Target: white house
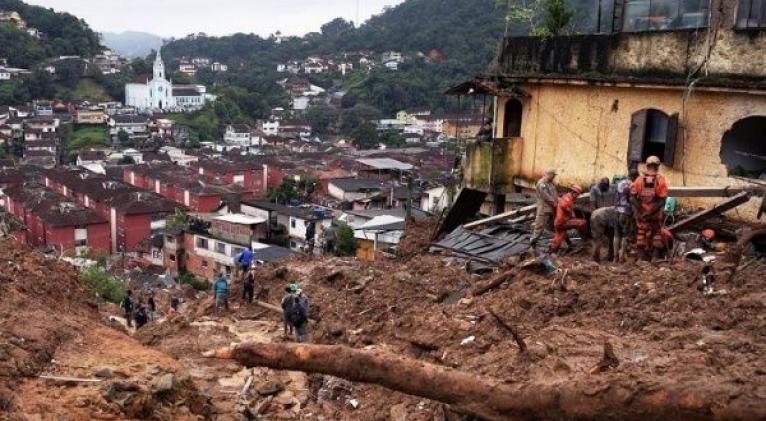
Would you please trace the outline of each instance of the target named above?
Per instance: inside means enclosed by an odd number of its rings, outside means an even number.
[[[246,124],[231,124],[226,126],[224,137],[224,142],[231,145],[250,146],[251,142],[252,134],[252,130],[250,126]]]
[[[300,111],[305,111],[308,107],[310,103],[311,99],[307,96],[299,96],[301,97],[297,97],[293,98],[293,107],[292,105],[293,110]]]
[[[261,123],[261,131],[267,136],[273,136],[278,134],[280,126],[280,121],[275,119],[276,120],[266,120]]]
[[[446,188],[443,186],[438,186],[424,191],[421,200],[420,208],[425,211],[437,214],[440,214],[447,205],[448,200]]]

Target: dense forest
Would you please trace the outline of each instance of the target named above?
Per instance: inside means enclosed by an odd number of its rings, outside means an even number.
[[[30,28],[35,28],[43,34],[39,39],[19,30],[11,24],[0,25],[0,57],[7,58],[9,65],[26,68],[30,68],[47,58],[56,57],[64,55],[77,55],[87,57],[98,53],[102,48],[100,44],[98,35],[82,20],[70,14],[56,12],[51,9],[28,5],[19,0],[0,0],[0,11],[14,11],[18,12]]]

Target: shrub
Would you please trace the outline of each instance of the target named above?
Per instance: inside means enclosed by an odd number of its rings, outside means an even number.
[[[354,256],[356,252],[356,247],[357,247],[353,229],[348,224],[340,223],[336,230],[336,246],[338,255],[343,256]]]
[[[96,267],[92,267],[83,270],[80,275],[81,282],[87,286],[91,290],[100,297],[108,301],[119,304],[123,299],[126,293],[127,288],[122,281],[104,272],[101,268]]]
[[[199,291],[203,291],[210,290],[211,286],[210,282],[204,279],[198,279],[190,273],[186,272],[179,273],[178,281],[180,285],[191,285],[195,290]]]

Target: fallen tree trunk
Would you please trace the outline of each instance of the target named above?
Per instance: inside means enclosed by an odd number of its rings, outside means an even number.
[[[252,343],[233,348],[224,348],[205,355],[236,360],[247,367],[255,366],[326,374],[357,382],[377,384],[393,390],[449,404],[456,411],[490,420],[543,419],[628,419],[645,421],[651,419],[765,419],[766,408],[757,397],[744,393],[734,396],[727,393],[723,386],[716,387],[702,378],[699,383],[677,384],[642,384],[630,379],[610,379],[597,375],[562,384],[536,384],[524,383],[508,384],[453,369],[378,351],[362,351],[342,346],[286,344],[259,344]]]

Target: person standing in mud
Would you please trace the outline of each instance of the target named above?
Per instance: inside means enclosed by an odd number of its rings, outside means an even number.
[[[143,303],[139,302],[134,317],[136,328],[139,329],[148,323],[149,317],[147,314],[147,310]]]
[[[120,305],[123,309],[125,313],[125,318],[127,322],[127,327],[132,327],[133,312],[132,291],[128,290],[125,296]]]
[[[253,303],[254,291],[255,274],[253,269],[251,268],[247,273],[244,279],[243,286],[243,294],[242,299],[249,303]]]
[[[297,290],[297,284],[290,284],[285,288],[286,294],[281,301],[281,306],[283,310],[283,322],[284,336],[288,337],[293,334],[293,328],[292,324],[288,321],[288,313],[287,308],[291,305],[292,301],[295,297],[294,295],[294,291]]]
[[[633,237],[635,229],[635,221],[633,215],[633,207],[631,203],[631,188],[632,184],[640,175],[637,169],[630,169],[628,176],[617,183],[616,191],[615,210],[616,214],[615,221],[613,244],[615,253],[614,256],[616,262],[623,263],[628,250],[628,241]]]
[[[150,291],[150,294],[148,300],[148,308],[149,314],[148,312],[149,320],[153,321],[156,317],[156,307],[155,296],[154,291]]]
[[[533,234],[530,240],[530,247],[534,253],[536,249],[537,243],[545,230],[552,230],[554,215],[559,196],[554,182],[557,172],[555,169],[548,169],[536,185],[537,201],[536,217],[535,217]]]
[[[307,253],[311,256],[313,253],[315,244],[316,226],[314,221],[309,221],[304,223],[306,228],[305,232],[305,236],[307,248]]]
[[[663,236],[664,207],[668,196],[668,186],[666,180],[659,172],[661,161],[657,156],[649,156],[646,161],[646,172],[635,180],[631,186],[631,202],[637,227],[636,246],[642,253],[644,259],[649,260],[654,257],[658,257],[665,247],[665,240]]]
[[[213,288],[214,288],[215,306],[215,313],[218,314],[222,306],[228,311],[229,310],[228,301],[229,289],[229,285],[224,272],[221,272],[218,278],[215,282]]]
[[[308,329],[309,301],[297,284],[292,302],[288,308],[288,319],[294,330],[296,342],[303,343],[307,342],[308,337],[307,334]]]

